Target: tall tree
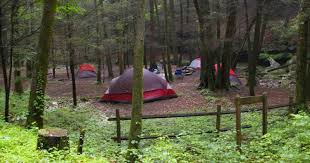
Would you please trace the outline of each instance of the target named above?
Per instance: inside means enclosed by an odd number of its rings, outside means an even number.
[[[57,0],[44,0],[44,7],[41,25],[40,32],[38,47],[38,52],[36,57],[34,66],[34,70],[31,87],[28,110],[29,112],[27,118],[27,125],[32,126],[34,125],[40,128],[43,128],[43,115],[45,104],[45,91],[47,79],[48,65],[48,61],[53,33],[53,28],[55,16]]]
[[[181,67],[182,66],[183,50],[184,46],[183,48],[184,45],[183,42],[184,22],[184,16],[183,12],[184,14],[183,10],[184,12],[183,7],[183,0],[181,0],[179,3],[180,7],[179,5],[180,9],[180,37],[181,41],[180,43],[178,53],[179,51],[178,65],[177,63],[178,67]]]
[[[4,83],[5,95],[4,114],[4,120],[7,122],[9,122],[9,116],[10,90],[10,80],[9,76],[7,72],[7,67],[8,59],[10,56],[8,55],[7,44],[7,30],[3,30],[6,28],[6,19],[4,10],[4,6],[1,2],[0,4],[0,46],[1,60],[1,64],[3,75]]]
[[[69,54],[69,64],[71,76],[72,86],[72,94],[73,106],[76,107],[77,105],[77,96],[76,87],[75,70],[75,54],[74,56],[75,51],[73,47],[72,37],[73,29],[73,25],[72,16],[68,14],[67,15],[67,22],[68,20],[67,27],[66,35],[67,41],[67,50]]]
[[[248,66],[249,72],[248,79],[249,91],[251,96],[254,96],[255,94],[256,76],[256,71],[257,63],[263,43],[269,15],[268,12],[268,8],[263,6],[267,6],[269,5],[271,1],[259,0],[258,0],[257,4],[255,20],[255,25],[254,38],[253,45],[250,45],[252,48],[249,53],[248,61],[249,65]],[[249,33],[247,33],[249,36],[251,28],[252,24],[250,24],[247,29]]]
[[[143,65],[144,45],[144,41],[145,21],[144,16],[145,0],[137,0],[137,7],[136,24],[135,29],[136,27],[136,33],[134,49],[134,59],[133,86],[133,91],[132,108],[131,118],[132,116],[129,136],[128,155],[128,159],[130,162],[134,162],[138,158],[137,157],[132,150],[134,149],[138,149],[142,127],[142,121],[141,116],[142,118],[143,100]]]
[[[153,44],[155,41],[155,24],[154,7],[154,0],[149,0],[150,16],[150,69],[156,68],[157,67],[156,64],[156,56],[153,54],[155,54],[153,50],[154,50]]]
[[[102,83],[102,58],[100,49],[99,45],[100,47],[100,40],[101,34],[99,28],[100,25],[99,20],[99,13],[97,0],[94,0],[95,12],[96,28],[95,26],[96,32],[96,46],[95,50],[97,63],[97,82],[98,84]]]
[[[23,89],[21,73],[21,56],[15,52],[15,48],[17,44],[16,41],[16,37],[18,21],[18,16],[17,18],[20,0],[13,0],[11,6],[11,18],[10,16],[11,22],[11,30],[10,37],[11,35],[10,45],[11,43],[10,50],[11,56],[13,56],[14,60],[13,64],[14,66],[14,91],[19,94],[23,93]]]
[[[225,36],[224,47],[222,62],[222,83],[225,89],[229,89],[230,88],[229,71],[230,73],[231,63],[231,57],[233,54],[233,38],[235,34],[236,30],[236,25],[237,5],[237,0],[228,0],[227,2],[229,15],[227,19],[227,23]]]
[[[199,27],[199,34],[200,42],[202,46],[201,51],[201,66],[200,83],[200,87],[205,88],[207,88],[213,91],[215,89],[214,70],[214,66],[212,53],[210,49],[212,43],[211,39],[213,34],[212,33],[212,29],[211,24],[212,23],[208,22],[208,18],[210,15],[210,7],[209,0],[193,0],[193,1],[196,11],[198,17]]]
[[[168,7],[167,0],[163,0],[164,16],[164,57],[165,57],[164,61],[164,65],[167,65],[167,73],[164,74],[167,74],[166,79],[168,82],[172,82],[173,80],[172,68],[171,63],[171,57],[169,48],[170,46],[169,41],[168,28],[169,18]]]
[[[172,57],[173,55],[173,63],[176,64],[177,64],[178,60],[177,49],[177,44],[176,27],[176,22],[175,9],[175,5],[174,0],[169,0],[169,39],[171,42],[171,48],[170,46]]]
[[[309,51],[309,47],[306,46],[309,45],[310,32],[309,28],[310,24],[310,1],[308,0],[303,0],[301,5],[301,9],[299,15],[299,27],[298,46],[298,50],[296,59],[297,63],[297,67],[296,72],[297,73],[296,80],[296,102],[303,107],[298,108],[300,109],[304,107],[305,111],[309,111],[307,108],[307,90],[306,88],[310,85],[307,81],[307,76],[310,76],[310,74],[307,74],[307,67],[309,67],[309,62],[307,62],[307,53],[310,53]]]

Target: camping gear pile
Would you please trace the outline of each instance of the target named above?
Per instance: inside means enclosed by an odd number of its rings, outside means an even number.
[[[167,99],[177,97],[177,95],[166,80],[146,69],[144,69],[143,72],[143,83],[144,89],[143,87],[144,102],[151,102],[151,101]],[[112,79],[112,80],[108,89],[105,93],[101,100],[103,102],[127,103],[131,103],[132,99],[133,77],[133,68],[126,70],[123,74],[116,78]]]
[[[183,79],[184,77],[184,73],[183,75],[182,69],[178,69],[175,71],[175,75],[176,79]]]

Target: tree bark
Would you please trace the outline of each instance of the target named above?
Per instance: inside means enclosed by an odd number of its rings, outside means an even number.
[[[170,28],[169,33],[171,44],[171,53],[173,57],[173,64],[177,64],[178,60],[177,49],[177,40],[176,31],[176,27],[175,20],[176,22],[175,13],[175,7],[174,0],[169,0],[169,30]]]
[[[297,104],[302,107],[298,107],[299,110],[308,111],[309,111],[306,104],[307,104],[307,85],[309,85],[309,82],[307,82],[307,71],[307,53],[310,53],[306,50],[310,49],[306,46],[309,45],[309,37],[310,33],[309,29],[310,13],[309,15],[310,6],[310,2],[305,0],[306,1],[302,1],[301,8],[299,15],[299,27],[298,46],[298,50],[296,58],[297,65],[296,74],[297,72],[296,81],[296,100]]]
[[[134,81],[133,89],[132,110],[131,117],[132,117],[129,136],[129,141],[127,157],[129,162],[135,162],[137,158],[133,151],[134,149],[138,149],[142,127],[142,121],[143,97],[143,65],[144,45],[144,41],[145,21],[144,16],[145,0],[137,0],[137,7],[136,24],[135,29],[136,27],[136,34],[134,50],[134,69],[133,76],[134,74],[133,83]]]
[[[17,94],[21,95],[23,92],[23,87],[21,73],[21,56],[15,56],[17,55],[14,50],[17,43],[15,42],[17,29],[16,27],[18,22],[17,18],[18,12],[18,6],[20,1],[18,0],[14,0],[12,1],[11,10],[11,30],[10,37],[11,35],[10,45],[11,43],[10,50],[11,55],[14,59],[14,64],[13,62],[14,68],[14,90]]]
[[[69,53],[69,66],[71,75],[72,87],[72,94],[73,106],[76,107],[77,105],[77,98],[76,87],[75,70],[75,62],[74,58],[75,58],[74,54],[75,52],[73,47],[72,38],[73,23],[71,19],[72,19],[68,14],[67,16],[67,21],[68,19],[67,28],[67,40],[68,46],[67,44],[67,49]]]
[[[32,126],[34,125],[40,128],[43,128],[43,115],[45,104],[45,91],[47,79],[48,65],[48,61],[50,49],[51,42],[53,33],[54,19],[55,19],[56,5],[57,0],[44,0],[44,7],[39,39],[38,48],[38,52],[35,61],[34,67],[35,67],[31,86],[31,90],[30,94],[28,110],[29,112],[27,118],[27,125]]]
[[[228,90],[230,87],[230,78],[229,80],[231,65],[231,57],[233,54],[233,38],[235,34],[236,30],[236,23],[237,7],[237,3],[239,3],[235,0],[230,1],[230,0],[228,2],[229,7],[228,5],[229,16],[228,17],[225,36],[224,47],[222,62],[222,83],[224,87],[224,89]]]
[[[153,51],[154,47],[153,48],[153,44],[155,41],[155,35],[154,37],[155,31],[155,24],[154,7],[154,0],[149,0],[150,16],[150,43],[151,41],[150,46],[150,69],[152,69],[156,67],[157,66],[156,63],[156,56]]]
[[[217,58],[216,56],[217,67],[218,73],[217,71],[216,82],[216,86],[220,89],[222,90],[224,87],[223,88],[222,77],[222,70],[221,65],[222,61],[221,44],[221,28],[220,11],[220,3],[221,2],[217,1],[215,3],[216,13],[217,11],[216,20],[216,27],[217,41],[218,45],[217,46],[216,52]]]
[[[177,63],[178,67],[180,67],[182,66],[183,52],[184,45],[183,44],[183,39],[184,25],[184,21],[183,6],[183,0],[182,0],[179,2],[180,8],[180,38],[181,40],[179,49],[179,53],[178,64]]]
[[[168,82],[172,82],[173,80],[172,70],[171,63],[171,57],[169,52],[171,52],[168,50],[170,46],[169,47],[168,34],[168,25],[169,19],[168,14],[169,16],[168,11],[167,0],[163,0],[164,16],[164,54],[165,52],[164,56],[168,59],[166,59],[167,71],[168,78],[167,76],[166,78]]]
[[[3,30],[3,29],[5,26],[5,15],[2,6],[0,6],[0,46],[1,60],[1,64],[3,76],[4,82],[5,95],[4,114],[4,120],[7,122],[9,122],[9,107],[10,93],[9,78],[7,72],[8,55],[7,46],[6,41],[7,43],[7,30]]]
[[[210,14],[210,11],[209,0],[202,0],[198,2],[198,0],[193,0],[193,1],[196,11],[198,17],[199,27],[199,34],[200,42],[202,46],[201,51],[201,66],[200,83],[200,87],[205,88],[207,88],[212,91],[215,90],[214,69],[214,65],[212,55],[209,48],[211,41],[212,32],[210,22],[207,22],[207,18]],[[206,40],[210,38],[209,42]]]
[[[256,75],[256,73],[257,60],[260,50],[259,46],[260,42],[261,30],[262,14],[263,4],[263,0],[259,0],[257,6],[256,12],[256,16],[255,31],[254,36],[253,51],[252,49],[250,53],[249,51],[249,63],[248,67],[249,71],[249,79],[248,81],[250,94],[251,96],[255,96]]]
[[[96,45],[95,52],[97,63],[97,83],[100,84],[103,82],[102,79],[102,58],[100,52],[101,54],[100,48],[99,50],[100,42],[100,34],[101,36],[99,29],[99,16],[98,12],[97,0],[94,0],[95,11],[96,27]]]

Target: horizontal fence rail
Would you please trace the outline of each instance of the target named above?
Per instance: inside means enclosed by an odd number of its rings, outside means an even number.
[[[232,114],[236,115],[236,128],[237,134],[236,138],[237,144],[237,149],[241,151],[240,149],[242,138],[241,133],[241,129],[251,128],[253,126],[247,125],[241,125],[241,113],[257,112],[262,111],[262,118],[263,134],[267,133],[267,112],[271,110],[279,109],[283,108],[288,107],[288,112],[293,114],[293,107],[297,105],[297,104],[293,102],[293,97],[289,97],[289,104],[283,104],[268,106],[266,92],[261,96],[255,96],[243,97],[237,96],[235,100],[236,110],[232,111],[221,111],[222,108],[219,104],[217,107],[216,112],[209,112],[187,113],[159,115],[146,115],[142,116],[142,119],[154,119],[177,118],[195,117],[212,116],[216,116],[215,130],[211,130],[207,131],[190,134],[181,134],[159,135],[151,135],[140,137],[141,140],[156,139],[162,137],[172,138],[176,138],[186,136],[209,133],[217,133],[230,131],[235,128],[221,128],[221,115],[232,115]],[[115,117],[108,118],[108,121],[116,121],[116,137],[111,138],[120,144],[124,141],[128,140],[128,137],[121,135],[121,121],[127,121],[132,119],[128,116],[122,117],[120,115],[120,110],[116,108],[115,113]],[[262,102],[264,108],[258,108],[245,110],[241,110],[241,105],[244,105],[260,103]]]
[[[181,118],[190,117],[207,116],[214,116],[218,114],[218,112],[201,112],[199,113],[193,113],[175,114],[157,115],[146,115],[142,116],[142,119],[156,119],[173,118]],[[286,107],[295,106],[296,104],[297,103],[293,103],[291,104],[283,104],[271,106],[268,107],[268,110],[272,110],[281,108]],[[257,109],[247,110],[242,110],[241,113],[253,112],[257,111],[261,111],[262,109],[255,108]],[[219,113],[222,115],[233,114],[237,113],[234,111],[223,111]],[[131,120],[131,117],[120,117],[119,120],[123,121],[127,120]],[[115,117],[111,118],[108,118],[108,121],[117,121],[117,118]]]

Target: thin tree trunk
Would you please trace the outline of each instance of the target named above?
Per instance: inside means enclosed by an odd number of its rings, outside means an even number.
[[[301,110],[305,111],[309,111],[307,108],[307,89],[306,89],[309,84],[309,82],[307,82],[307,71],[307,52],[308,48],[307,45],[309,45],[309,40],[308,40],[310,33],[308,25],[309,25],[310,19],[310,14],[306,12],[308,12],[310,8],[310,2],[308,1],[302,1],[301,8],[299,15],[300,16],[299,25],[298,47],[297,57],[296,59],[297,63],[297,67],[296,72],[297,73],[296,80],[296,101],[299,106],[301,106],[298,111]]]
[[[307,36],[307,46],[306,44],[307,50],[307,73],[306,71],[307,75],[307,79],[305,80],[310,81],[310,21],[307,21],[308,30],[306,31],[308,31]],[[308,81],[306,88],[307,96],[307,100],[310,100],[310,84]]]
[[[72,84],[72,94],[73,106],[76,107],[77,105],[77,97],[76,88],[75,71],[75,64],[74,57],[75,59],[74,53],[75,53],[73,48],[72,37],[73,23],[70,16],[68,14],[67,17],[68,22],[67,27],[67,37],[68,45],[67,49],[69,53],[69,64],[71,76]]]
[[[65,66],[66,70],[66,75],[69,80],[70,78],[69,65],[67,61]],[[63,52],[63,54],[64,54],[64,53]]]
[[[150,43],[151,41],[150,46],[150,69],[152,69],[156,67],[156,56],[153,51],[154,48],[153,45],[155,41],[155,35],[154,37],[155,31],[155,24],[154,7],[154,0],[149,0],[150,16]]]
[[[99,29],[99,16],[98,11],[97,0],[94,0],[95,11],[96,27],[96,46],[95,50],[97,63],[97,83],[100,84],[102,83],[102,58],[100,54],[101,53],[99,48],[100,44],[100,34],[101,36]]]
[[[19,95],[23,93],[23,89],[21,73],[21,64],[20,62],[21,58],[20,56],[16,56],[14,49],[16,45],[15,38],[16,33],[17,31],[16,27],[18,22],[17,18],[18,10],[19,0],[14,0],[12,1],[11,10],[11,29],[10,38],[11,36],[10,45],[11,43],[10,50],[11,55],[14,59],[14,91]]]
[[[169,34],[171,42],[171,53],[173,57],[173,64],[177,64],[178,60],[177,49],[177,41],[176,30],[176,26],[175,21],[176,23],[175,12],[175,7],[174,0],[169,0],[169,27],[170,31],[169,29]]]
[[[43,15],[41,24],[39,41],[38,45],[38,52],[36,58],[34,68],[35,66],[32,82],[28,108],[29,112],[27,118],[27,125],[32,126],[34,125],[40,128],[43,128],[43,116],[45,104],[45,91],[47,79],[48,65],[48,61],[50,49],[51,41],[52,39],[54,22],[56,9],[56,4],[57,0],[44,0],[44,6]]]
[[[246,30],[247,40],[247,48],[248,54],[250,53],[252,48],[251,47],[251,37],[250,32],[251,34],[251,29],[249,27],[249,20],[248,11],[248,7],[247,0],[244,0],[245,16],[246,26],[247,32]]]
[[[255,31],[254,38],[253,49],[249,54],[249,69],[249,81],[248,79],[249,85],[250,95],[253,96],[255,96],[255,90],[254,90],[256,83],[256,69],[257,61],[256,59],[259,54],[260,49],[259,49],[261,26],[262,12],[263,4],[262,0],[259,0],[257,6],[256,18]]]
[[[51,53],[53,59],[52,60],[52,71],[53,79],[57,78],[56,77],[56,56],[55,52],[56,54],[55,50],[56,51],[53,39],[52,41],[52,45],[53,47],[51,51],[52,55]]]
[[[168,13],[167,0],[163,0],[164,12],[164,20],[165,18],[164,27],[165,25],[164,30],[164,40],[165,52],[163,53],[167,53],[164,55],[167,57],[166,64],[167,64],[168,78],[167,76],[168,80],[166,81],[171,82],[173,81],[172,69],[171,64],[171,57],[169,52],[168,49],[170,47],[168,41],[169,43],[168,38]]]
[[[183,38],[184,26],[184,22],[183,7],[183,0],[182,0],[179,2],[180,8],[180,37],[181,41],[179,49],[178,67],[181,67],[182,66],[183,52]]]
[[[120,75],[124,73],[125,68],[124,67],[124,56],[120,47],[118,54],[118,58],[119,72]]]
[[[129,141],[127,157],[129,162],[135,162],[137,158],[137,154],[134,154],[133,150],[138,149],[142,127],[142,121],[143,97],[143,66],[144,44],[144,36],[145,26],[144,28],[145,23],[144,16],[145,0],[137,0],[137,4],[136,29],[136,34],[134,50],[134,69],[133,76],[134,74],[133,81],[133,87],[132,110],[131,117],[132,117],[129,136]]]
[[[7,59],[8,57],[6,45],[7,37],[7,30],[3,30],[3,29],[5,26],[5,21],[4,23],[5,16],[3,12],[2,6],[0,6],[0,44],[1,62],[2,70],[4,82],[5,96],[4,114],[4,118],[5,122],[9,122],[9,104],[10,90],[7,71]]]
[[[220,2],[218,1],[214,2],[216,3],[215,6],[217,14],[216,19],[216,25],[217,43],[218,43],[216,52],[217,56],[216,58],[217,66],[217,70],[218,70],[216,78],[216,84],[218,88],[222,90],[223,89],[222,76],[222,69],[221,65],[222,61],[221,46],[221,29],[220,12]]]
[[[114,77],[112,63],[111,53],[110,55],[111,52],[109,48],[107,55],[106,53],[106,62],[108,70],[108,74],[109,78],[113,78]]]

